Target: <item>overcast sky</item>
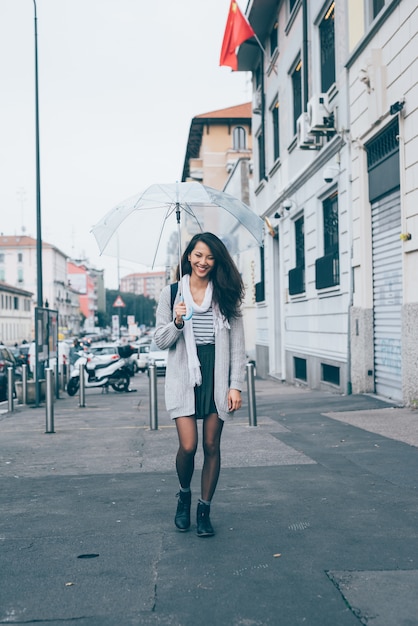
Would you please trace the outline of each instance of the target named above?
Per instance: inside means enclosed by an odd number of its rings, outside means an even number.
[[[42,238],[70,256],[86,256],[95,267],[105,269],[106,287],[117,288],[117,261],[108,257],[99,256],[96,242],[90,228],[116,204],[154,183],[171,183],[181,179],[189,128],[193,116],[249,101],[251,97],[250,75],[219,66],[219,57],[230,0],[37,0]],[[36,237],[34,18],[34,0],[0,0],[0,232],[6,235],[26,234]],[[120,260],[120,275],[144,269]],[[243,12],[246,4],[238,1]]]

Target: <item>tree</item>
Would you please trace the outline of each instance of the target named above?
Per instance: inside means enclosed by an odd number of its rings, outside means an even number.
[[[106,328],[106,326],[109,326],[111,321],[111,317],[108,315],[106,311],[98,310],[96,314],[97,320],[97,326],[100,328]]]
[[[155,313],[157,304],[155,300],[144,296],[126,292],[120,292],[116,290],[106,290],[106,314],[110,325],[111,316],[120,314],[120,322],[122,326],[127,326],[127,316],[133,315],[138,325],[155,326]],[[112,306],[119,295],[124,302],[125,307],[116,307]]]

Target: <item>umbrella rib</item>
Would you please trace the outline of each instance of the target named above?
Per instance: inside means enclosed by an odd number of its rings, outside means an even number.
[[[167,209],[165,217],[163,221],[162,227],[161,227],[158,239],[157,246],[156,246],[152,264],[152,268],[154,268],[154,266],[156,258],[160,244],[165,224],[168,217],[173,213],[175,206],[168,206]]]

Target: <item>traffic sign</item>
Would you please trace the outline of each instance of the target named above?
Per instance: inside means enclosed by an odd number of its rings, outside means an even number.
[[[113,307],[124,307],[126,306],[120,295],[118,295],[113,304]]]

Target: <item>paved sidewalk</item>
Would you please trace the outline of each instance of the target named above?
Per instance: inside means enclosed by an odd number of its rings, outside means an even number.
[[[373,396],[341,396],[294,387],[274,381],[256,380],[257,427],[249,427],[247,405],[225,425],[222,444],[222,471],[211,514],[217,535],[206,540],[196,537],[194,525],[189,533],[177,533],[173,524],[177,486],[174,463],[177,445],[175,428],[164,410],[162,377],[158,379],[158,430],[150,430],[147,376],[139,374],[132,380],[132,394],[86,390],[86,408],[78,407],[78,397],[69,398],[63,391],[54,406],[54,433],[46,434],[45,408],[17,407],[14,413],[0,413],[0,624],[20,623],[101,625],[160,624],[191,626],[201,622],[211,625],[286,625],[342,626],[360,624],[396,626],[418,624],[418,454],[418,411],[394,407]],[[199,450],[192,487],[194,503],[198,495],[202,456]]]

